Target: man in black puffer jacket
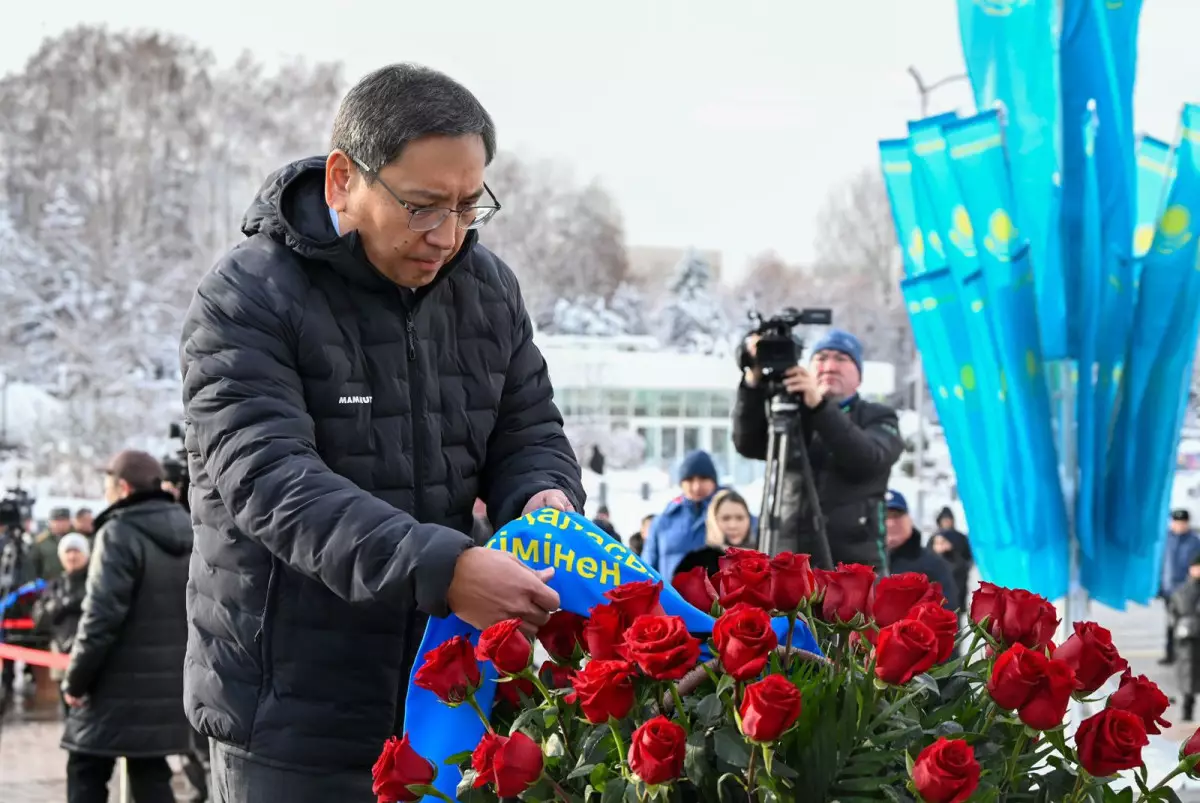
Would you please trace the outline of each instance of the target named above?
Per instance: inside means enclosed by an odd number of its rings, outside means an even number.
[[[247,238],[202,280],[184,323],[182,354],[192,509],[197,534],[188,592],[190,636],[185,675],[185,707],[194,726],[213,740],[213,794],[216,801],[372,801],[370,770],[385,740],[402,728],[404,696],[428,616],[455,614],[478,628],[516,616],[532,631],[559,606],[546,572],[536,574],[506,552],[476,548],[471,536],[473,500],[484,499],[489,520],[502,524],[539,507],[583,510],[581,478],[513,272],[477,242],[477,230],[500,206],[482,178],[496,146],[492,120],[472,94],[441,73],[410,65],[395,65],[370,74],[350,90],[337,113],[330,156],[289,164],[267,180],[242,222]]]
[[[175,803],[167,756],[191,750],[191,730],[180,704],[183,688],[183,662],[187,639],[185,595],[193,533],[186,512],[161,488],[162,470],[155,458],[143,452],[127,451],[115,455],[105,473],[105,494],[110,506],[95,519],[97,534],[90,561],[83,606],[62,688],[69,711],[61,745],[67,752],[68,798],[71,803],[105,803],[109,798],[107,789],[117,757],[126,757],[132,796],[137,803]]]
[[[810,365],[791,368],[784,377],[783,387],[800,399],[801,413],[793,423],[792,444],[799,436],[805,438],[821,510],[825,518],[831,565],[818,565],[817,531],[799,468],[797,448],[786,456],[786,479],[781,506],[777,550],[813,554],[815,568],[831,569],[840,562],[867,564],[887,573],[884,502],[891,470],[904,449],[895,411],[885,405],[869,402],[859,396],[863,368],[862,347],[856,336],[834,328],[813,345]],[[767,397],[759,370],[747,370],[739,388],[733,419],[733,440],[736,450],[745,457],[765,460],[768,440]],[[757,344],[756,335],[746,339],[747,350],[753,355]]]

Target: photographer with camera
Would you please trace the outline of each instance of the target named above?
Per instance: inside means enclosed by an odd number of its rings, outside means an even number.
[[[865,401],[857,395],[862,379],[862,346],[856,337],[844,331],[832,328],[814,345],[809,366],[794,364],[782,372],[779,391],[796,400],[798,413],[786,423],[791,439],[781,459],[783,472],[778,507],[778,530],[772,552],[787,551],[812,554],[814,567],[830,569],[839,562],[868,564],[882,570],[887,568],[884,503],[891,469],[903,450],[896,412],[887,406]],[[767,413],[772,400],[757,353],[761,333],[753,333],[745,340],[744,376],[738,391],[733,423],[733,443],[740,454],[751,459],[767,459],[770,424]],[[810,501],[803,474],[808,469],[816,499]],[[822,566],[827,553],[832,565]],[[821,543],[823,529],[829,546]],[[814,516],[813,503],[820,508]]]

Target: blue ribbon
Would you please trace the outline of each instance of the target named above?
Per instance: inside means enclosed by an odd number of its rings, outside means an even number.
[[[605,602],[604,592],[620,584],[644,580],[661,581],[663,577],[581,515],[545,508],[502,526],[486,547],[511,553],[533,569],[555,567],[555,574],[549,584],[560,596],[560,608],[586,617],[592,607]],[[405,731],[414,750],[437,765],[436,788],[453,799],[462,775],[457,767],[445,765],[446,758],[474,749],[484,734],[484,726],[469,706],[447,707],[433,693],[415,686],[410,679],[405,712]],[[444,619],[430,619],[412,675],[420,668],[424,654],[455,636],[465,636],[476,644],[480,632],[454,615]],[[710,634],[715,620],[688,603],[666,582],[659,601],[667,614],[681,617],[691,633]],[[490,663],[480,663],[483,685],[476,693],[476,700],[484,711],[489,713],[494,700],[497,674]],[[811,631],[801,622],[796,622],[791,645],[821,655]],[[773,620],[781,645],[786,640],[787,620],[781,617]]]

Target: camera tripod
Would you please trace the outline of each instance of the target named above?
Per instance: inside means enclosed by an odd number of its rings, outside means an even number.
[[[796,440],[794,454],[790,453],[792,427],[802,414],[801,403],[793,395],[781,391],[770,394],[766,405],[767,431],[766,466],[759,522],[759,549],[770,556],[779,553],[780,529],[782,522],[781,507],[789,457],[801,474],[803,490],[801,509],[811,513],[815,537],[811,547],[811,561],[814,568],[833,569],[824,516],[819,501],[805,438],[802,431]]]

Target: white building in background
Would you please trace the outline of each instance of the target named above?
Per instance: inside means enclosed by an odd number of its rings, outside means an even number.
[[[738,456],[731,443],[731,416],[741,373],[732,357],[662,351],[653,337],[595,337],[540,334],[535,338],[548,364],[558,406],[568,424],[605,426],[635,432],[645,442],[645,463],[668,470],[687,452],[697,448],[710,451],[721,473],[737,483],[749,482],[761,475],[761,463]],[[868,362],[864,366],[864,381],[860,391],[866,398],[879,398],[894,392],[895,368],[887,363]]]

